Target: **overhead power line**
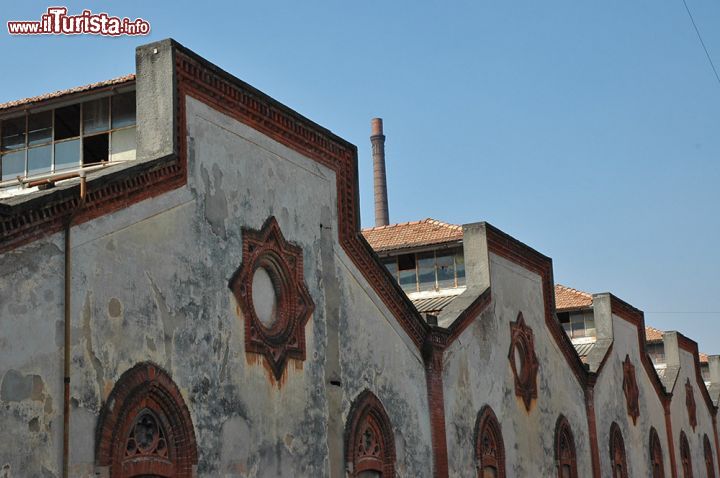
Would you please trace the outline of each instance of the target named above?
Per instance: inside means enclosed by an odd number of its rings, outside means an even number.
[[[691,21],[701,45],[703,49],[713,71],[718,84],[720,84],[720,77],[706,46],[705,43],[688,6],[686,0],[682,0],[688,15]]]

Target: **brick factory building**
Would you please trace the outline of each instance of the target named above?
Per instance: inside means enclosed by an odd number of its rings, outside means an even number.
[[[360,229],[356,147],[169,39],[136,49],[136,75],[0,105],[0,477],[534,477],[720,477],[717,414],[720,391],[720,357],[699,354],[695,342],[677,332],[648,328],[641,311],[610,293],[590,294],[554,283],[551,259],[487,223],[453,225],[431,219],[399,224],[389,224],[382,121],[372,120],[376,227]]]

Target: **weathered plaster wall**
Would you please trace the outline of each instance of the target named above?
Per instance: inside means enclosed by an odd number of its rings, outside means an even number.
[[[71,476],[93,476],[95,423],[103,403],[121,374],[139,361],[152,360],[167,370],[178,385],[191,412],[199,451],[199,476],[286,477],[328,475],[326,348],[326,307],[332,307],[335,330],[341,328],[341,364],[335,349],[335,367],[342,369],[342,409],[346,415],[353,398],[366,387],[375,392],[393,418],[400,476],[430,476],[429,429],[422,359],[337,244],[335,173],[189,97],[187,101],[189,149],[187,186],[73,228],[71,431]],[[9,476],[57,476],[61,467],[63,234],[57,234],[48,240],[35,242],[3,257],[0,310],[4,319],[0,360],[1,397],[0,432],[1,442],[19,445],[0,449],[0,471],[5,465]],[[305,281],[317,307],[306,328],[307,359],[303,362],[291,361],[280,383],[275,381],[259,355],[245,355],[242,317],[227,282],[241,262],[242,227],[258,229],[271,214],[275,216],[286,239],[303,248]]]
[[[705,468],[703,442],[703,438],[706,433],[712,445],[714,463],[717,469],[718,459],[714,445],[712,418],[698,385],[695,374],[695,360],[693,354],[683,349],[679,349],[680,370],[672,392],[671,413],[672,424],[676,453],[676,459],[678,467],[678,476],[682,476],[682,471],[680,457],[680,432],[684,431],[688,439],[693,466],[694,476],[705,476]],[[688,410],[687,412],[685,385],[689,378],[693,391],[696,406],[697,426],[694,432],[690,424]]]
[[[476,476],[474,429],[478,413],[485,404],[492,406],[501,424],[506,454],[506,469],[509,477],[542,476],[555,476],[554,433],[559,414],[565,414],[574,434],[579,476],[591,476],[591,461],[584,393],[545,325],[542,284],[539,276],[501,257],[490,253],[490,265],[492,301],[488,309],[477,318],[446,351],[444,370],[445,399],[450,476],[463,477]],[[520,311],[523,315],[527,324],[533,330],[536,352],[540,365],[538,373],[538,397],[528,414],[522,399],[515,396],[514,381],[508,357],[510,342],[510,322],[515,321]]]
[[[63,307],[63,243],[60,234],[36,242],[4,255],[0,259],[0,444],[0,476],[55,476],[60,466],[59,444],[62,436],[62,357],[63,329],[62,325]]]
[[[638,332],[636,326],[613,314],[612,319],[613,346],[598,377],[595,387],[595,405],[602,477],[611,477],[609,445],[609,435],[612,422],[616,422],[622,433],[625,445],[629,476],[651,476],[649,443],[651,426],[656,428],[662,447],[666,474],[670,476],[671,463],[668,448],[663,405],[640,360],[640,354],[645,352],[638,349]],[[626,400],[623,389],[623,365],[627,355],[634,366],[639,395],[639,415],[636,426],[627,412]]]

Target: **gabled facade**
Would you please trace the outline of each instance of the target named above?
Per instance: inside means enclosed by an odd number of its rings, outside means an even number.
[[[647,353],[642,313],[609,294],[592,295],[556,289],[550,259],[485,222],[457,226],[431,220],[359,230],[357,148],[169,39],[137,48],[136,75],[0,106],[0,163],[9,177],[0,186],[0,443],[0,468],[5,476],[133,477],[409,477],[644,476],[659,467],[669,477],[690,463],[697,476],[717,466],[717,357],[709,357],[709,390],[701,380],[696,345],[677,333],[663,336],[667,365],[661,381]],[[133,123],[121,125],[119,104],[134,95]],[[50,130],[33,126],[50,117]]]

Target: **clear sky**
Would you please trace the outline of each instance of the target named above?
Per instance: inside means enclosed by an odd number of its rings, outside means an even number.
[[[279,1],[214,2],[65,2],[72,14],[84,8],[150,21],[153,32],[147,37],[9,37],[3,24],[8,20],[36,20],[54,2],[4,2],[0,10],[2,67],[0,102],[105,79],[134,71],[134,46],[169,36],[358,146],[363,226],[373,225],[372,174],[369,141],[370,118],[380,115],[385,121],[391,223],[431,217],[455,223],[487,221],[553,258],[556,282],[591,292],[609,291],[645,311],[648,325],[680,331],[699,342],[702,351],[720,353],[720,90],[681,0],[505,2]],[[720,1],[687,0],[715,64],[720,68]]]

